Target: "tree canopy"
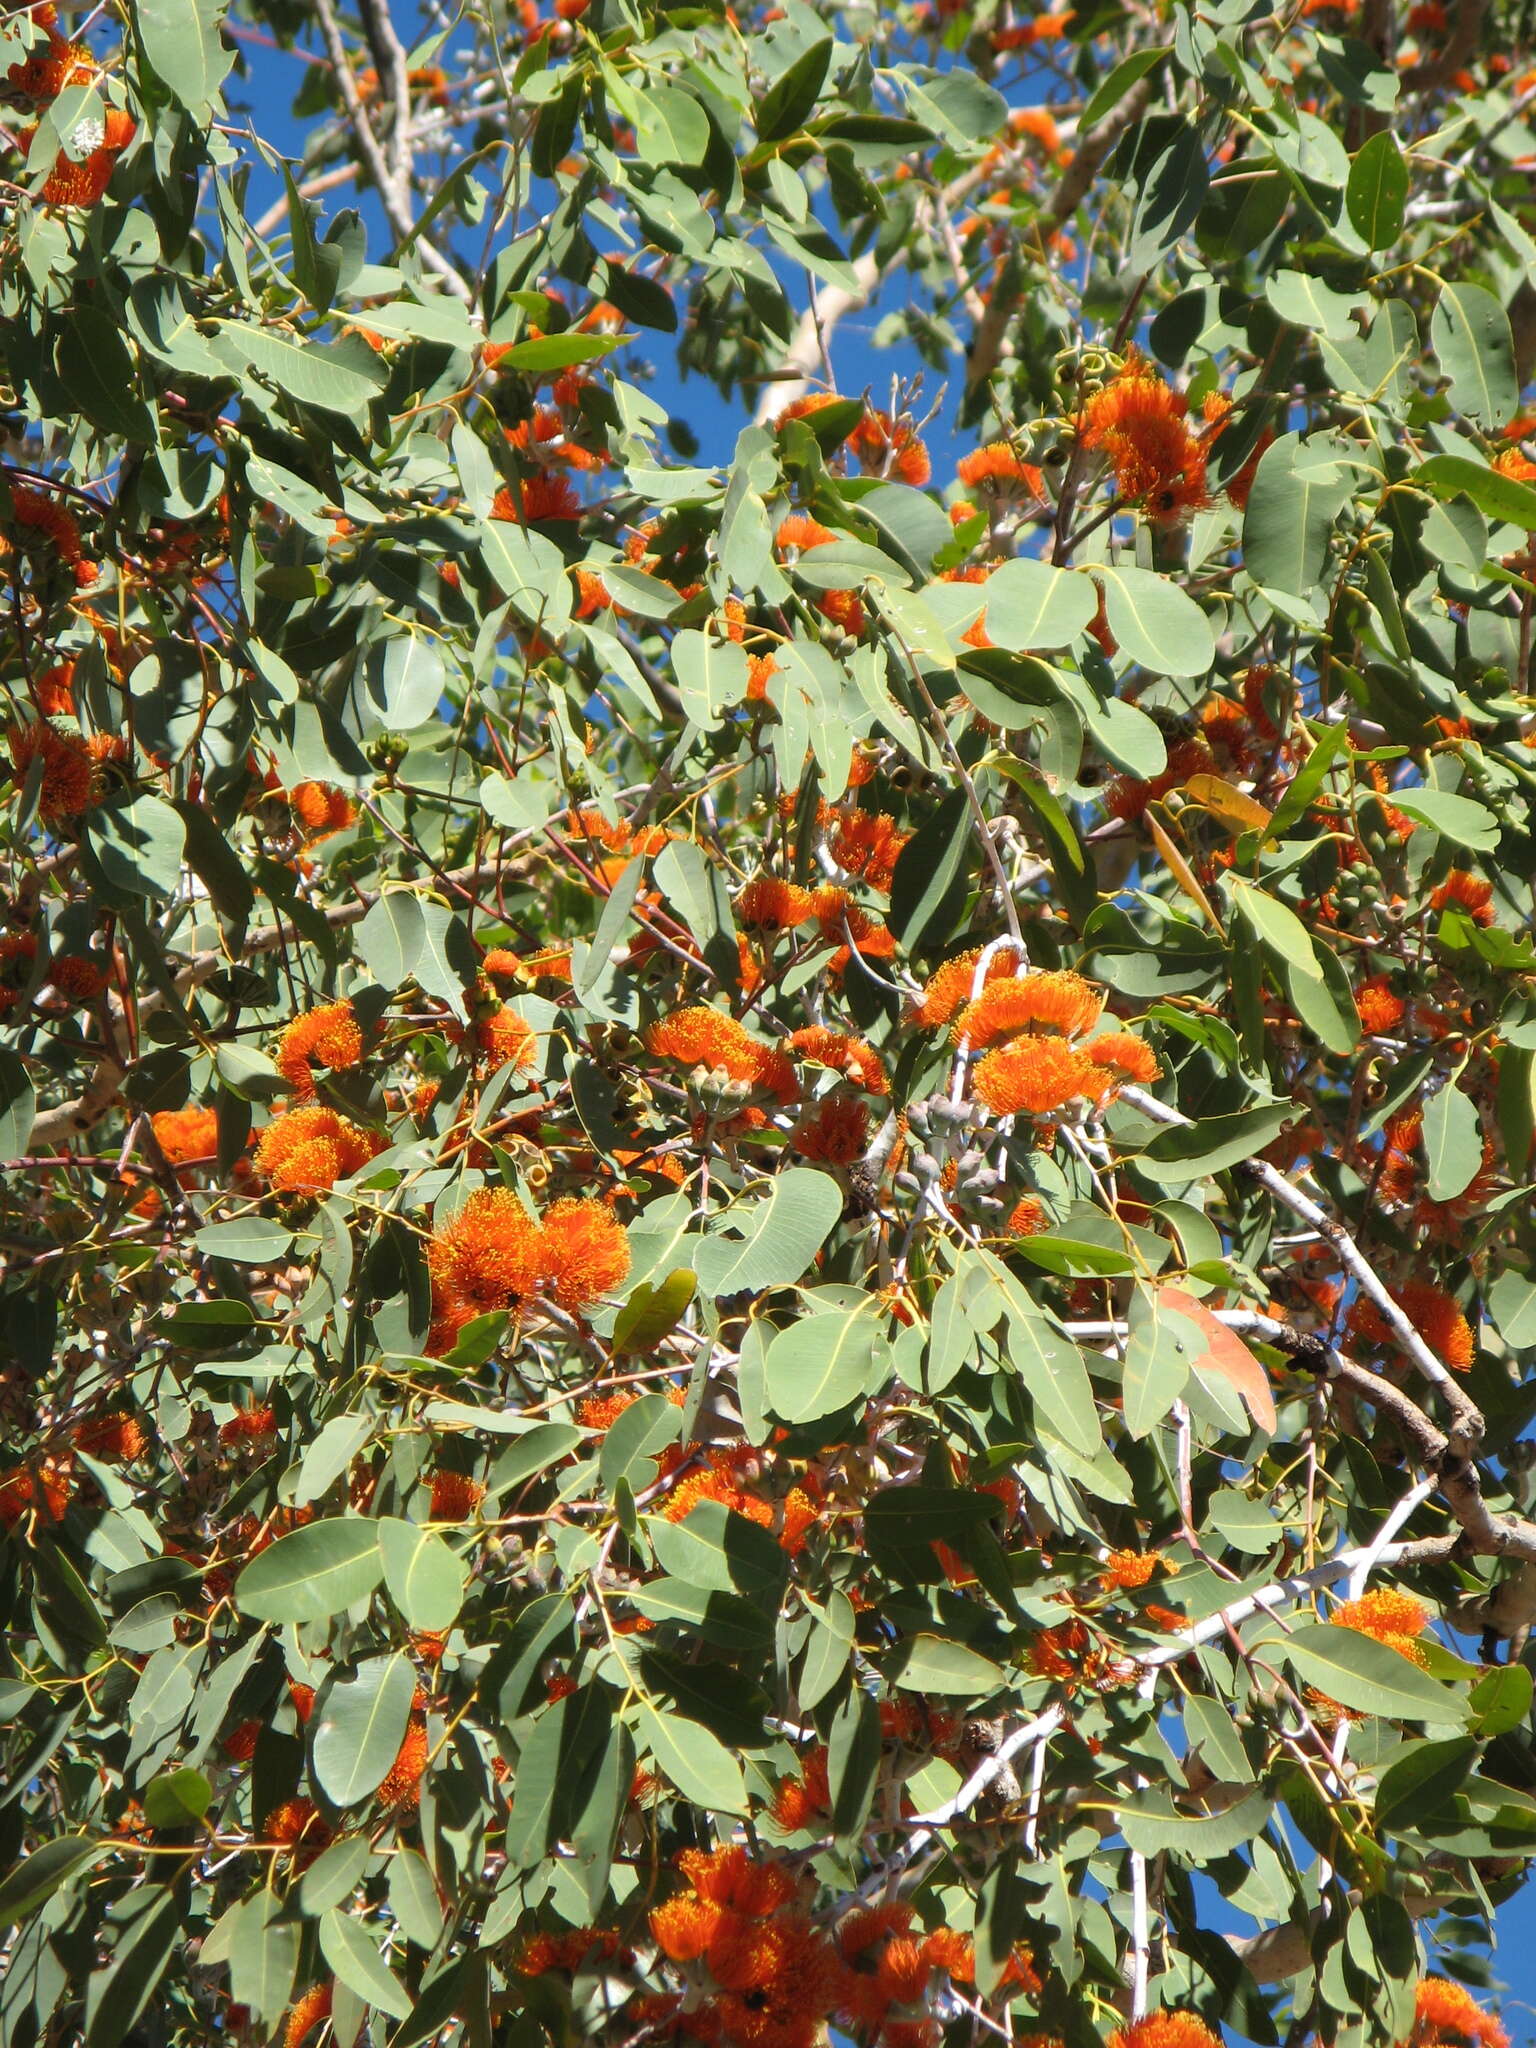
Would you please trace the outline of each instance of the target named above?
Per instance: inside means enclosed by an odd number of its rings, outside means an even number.
[[[1536,36],[1516,0],[1034,1],[478,0],[121,0],[90,13],[23,4],[0,22],[0,1317],[6,1468],[0,1472],[0,2048],[563,2044],[1039,2048],[1504,2048],[1489,1941],[1536,1852],[1530,1419],[1536,1408],[1536,835]]]

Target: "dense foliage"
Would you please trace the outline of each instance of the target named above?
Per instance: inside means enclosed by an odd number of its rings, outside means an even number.
[[[1,1173],[2,2047],[710,2041],[726,2048],[984,2043],[1211,2048],[1219,2039],[1500,2048],[1487,1941],[1536,1848],[1528,1626],[1536,1607],[1528,1420],[1536,1406],[1536,950],[1532,949],[1536,455],[1536,57],[1519,7],[1423,0],[848,4],[529,0],[390,10],[389,0],[148,0],[80,16],[35,3],[0,24]]]

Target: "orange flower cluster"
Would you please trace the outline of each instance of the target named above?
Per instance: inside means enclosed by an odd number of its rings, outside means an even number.
[[[338,1180],[356,1173],[383,1149],[384,1140],[326,1106],[310,1104],[291,1109],[268,1124],[260,1136],[255,1155],[255,1166],[276,1192],[313,1194],[333,1188]]]
[[[569,1314],[578,1314],[621,1283],[630,1269],[628,1234],[601,1203],[572,1197],[557,1201],[536,1221],[511,1189],[498,1188],[476,1191],[453,1219],[436,1229],[428,1245],[428,1265],[433,1285],[433,1328],[430,1342],[434,1356],[449,1348],[466,1324],[481,1314],[522,1307],[540,1294],[552,1299]]]
[[[795,558],[809,550],[835,542],[840,536],[803,512],[789,514],[782,522],[775,533],[775,550],[781,556]],[[822,613],[851,637],[857,638],[863,634],[867,620],[857,593],[851,589],[834,589],[819,592],[813,600]]]
[[[136,123],[124,110],[110,106],[80,119],[55,159],[40,195],[47,205],[92,206],[103,196],[117,160],[136,134]],[[52,11],[36,11],[37,24],[45,29],[45,39],[5,73],[0,96],[39,114],[46,110],[67,87],[90,86],[101,78],[100,70],[85,45],[71,42],[58,32]],[[29,160],[40,129],[35,125],[24,130],[18,140]]]
[[[925,985],[922,997],[911,1013],[911,1021],[923,1027],[934,1028],[949,1022],[959,1008],[970,1000],[976,970],[984,949],[975,947],[950,958],[938,968]],[[1023,954],[1011,944],[995,948],[986,966],[983,985],[1015,976],[1023,962]]]
[[[975,1000],[963,1001],[969,987],[962,970],[939,992],[932,982],[918,1014],[924,1018],[959,1008],[950,1032],[956,1044],[985,1052],[970,1076],[973,1095],[996,1115],[1050,1115],[1077,1097],[1102,1104],[1124,1080],[1148,1084],[1160,1071],[1150,1048],[1132,1032],[1116,1031],[1084,1044],[1103,1012],[1103,993],[1075,973],[1063,971],[988,980]],[[961,967],[962,962],[950,962],[942,973]]]
[[[848,873],[860,876],[871,888],[884,895],[890,889],[896,862],[911,836],[899,830],[893,817],[885,813],[873,814],[855,808],[837,817],[836,828],[828,839],[828,849],[833,860]]]
[[[805,1062],[829,1068],[845,1075],[867,1092],[881,1097],[890,1093],[889,1079],[879,1054],[864,1039],[816,1025],[793,1032],[787,1042],[792,1053]]]
[[[429,1514],[431,1520],[458,1523],[467,1521],[478,1507],[486,1492],[484,1485],[459,1472],[445,1468],[434,1472],[431,1482]]]
[[[1439,1286],[1426,1281],[1409,1281],[1388,1291],[1414,1328],[1445,1366],[1457,1372],[1469,1371],[1476,1355],[1476,1335],[1455,1300]],[[1351,1306],[1346,1319],[1350,1331],[1370,1343],[1382,1346],[1395,1344],[1397,1340],[1379,1309],[1367,1297],[1359,1296]]]
[[[1047,497],[1043,475],[1039,468],[1023,460],[1007,441],[996,441],[960,459],[957,465],[957,478],[965,489],[983,491],[995,501],[1014,503],[1030,501],[1044,505]]]
[[[261,1833],[266,1841],[280,1845],[290,1853],[295,1869],[304,1869],[328,1846],[334,1833],[313,1801],[303,1796],[294,1796],[282,1802],[268,1814],[262,1824]]]
[[[1353,993],[1362,1028],[1367,1035],[1377,1035],[1393,1031],[1406,1014],[1406,1002],[1392,991],[1390,975],[1383,973],[1365,979]]]
[[[744,887],[737,901],[737,917],[744,930],[758,934],[787,932],[810,921],[815,914],[814,893],[800,886],[769,876],[758,876]]]
[[[0,1473],[0,1528],[13,1529],[25,1516],[34,1515],[43,1525],[54,1525],[63,1520],[75,1487],[72,1459],[44,1458],[38,1466],[18,1465]]]
[[[1100,1585],[1106,1592],[1138,1590],[1146,1586],[1162,1567],[1162,1555],[1156,1551],[1140,1553],[1127,1550],[1112,1550],[1105,1560],[1105,1568],[1100,1577]]]
[[[1261,458],[1276,438],[1273,428],[1265,427],[1260,433],[1251,451],[1237,471],[1228,478],[1224,488],[1229,502],[1240,511],[1245,510]],[[1229,394],[1213,391],[1206,395],[1202,405],[1203,418],[1210,424],[1205,446],[1207,450],[1214,445],[1229,425],[1234,403]]]
[[[472,1035],[473,1044],[487,1071],[494,1072],[509,1064],[520,1071],[530,1069],[537,1064],[537,1037],[532,1027],[520,1013],[492,998],[476,1009],[469,1035],[459,1026],[450,1027],[450,1035],[461,1045]]]
[[[649,1027],[645,1034],[646,1049],[655,1057],[671,1060],[692,1070],[721,1075],[772,1095],[782,1105],[795,1101],[800,1092],[792,1061],[782,1051],[753,1038],[739,1021],[709,1006],[699,1005],[678,1010]]]
[[[1183,2010],[1169,2010],[1147,2016],[1125,2028],[1115,2030],[1110,2036],[1108,2048],[1222,2048],[1221,2037],[1194,2014]]]
[[[976,1052],[1021,1033],[1051,1032],[1066,1037],[1079,1037],[1094,1029],[1103,1011],[1104,993],[1071,971],[1050,971],[989,981],[979,996],[962,1007],[951,1028],[951,1039],[958,1045],[963,1039]]]
[[[311,843],[340,831],[355,821],[358,811],[352,799],[341,789],[319,782],[305,780],[288,792],[288,802],[295,818],[303,827]]]
[[[1442,1978],[1431,1977],[1421,1980],[1416,1989],[1416,2013],[1410,2040],[1411,2048],[1510,2048],[1510,2036],[1496,2018],[1483,2010],[1465,1988]]]
[[[761,1454],[750,1446],[711,1449],[704,1465],[686,1474],[673,1486],[660,1510],[667,1521],[683,1522],[700,1501],[713,1500],[762,1527],[771,1528],[778,1519],[780,1547],[793,1556],[799,1553],[820,1512],[811,1481],[791,1488],[777,1511],[771,1502],[750,1490],[745,1482],[760,1477]]]
[[[333,2003],[333,1984],[323,1983],[311,1987],[292,2005],[286,2022],[282,2039],[283,2048],[299,2048],[313,2030],[331,2014]]]
[[[813,2048],[829,2025],[856,2029],[883,2048],[923,2048],[937,2040],[932,2001],[945,1982],[974,1982],[974,1962],[970,1938],[943,1926],[923,1935],[911,1933],[912,1909],[899,1901],[846,1914],[834,1943],[812,1925],[798,1904],[796,1881],[782,1866],[753,1859],[739,1846],[709,1852],[684,1851],[678,1860],[690,1887],[651,1913],[651,1932],[663,1956],[682,1970],[690,1989],[678,2022],[688,2036],[730,2048]],[[1038,1993],[1039,1983],[1026,1950],[1018,1955],[1003,1981]]]
[[[893,421],[891,414],[875,409],[867,409],[846,443],[865,473],[895,479],[915,488],[928,484],[932,474],[932,464],[927,450],[908,419]]]
[[[1077,1618],[1040,1631],[1030,1645],[1028,1653],[1029,1668],[1035,1675],[1053,1680],[1070,1693],[1085,1685],[1099,1691],[1134,1683],[1137,1676],[1137,1666],[1097,1641],[1081,1619]]]
[[[39,720],[27,725],[10,726],[6,737],[13,778],[19,787],[24,786],[35,760],[41,763],[37,803],[38,815],[48,824],[74,817],[91,805],[95,797],[95,766],[86,738],[49,721]]]
[[[1428,1625],[1429,1615],[1423,1603],[1397,1589],[1370,1590],[1357,1599],[1341,1601],[1329,1617],[1331,1624],[1369,1636],[1421,1666],[1428,1662],[1419,1640]]]
[[[551,521],[566,522],[580,520],[585,509],[569,478],[563,474],[544,473],[522,479],[517,487],[504,486],[495,493],[490,518],[526,526]]]
[[[269,1403],[254,1402],[236,1408],[235,1412],[219,1429],[219,1442],[227,1448],[243,1445],[260,1446],[277,1433],[277,1421],[275,1411]]]
[[[344,1000],[318,1007],[295,1018],[282,1033],[274,1058],[276,1066],[299,1097],[314,1095],[314,1066],[336,1071],[355,1067],[362,1059],[363,1039],[351,1002]]]
[[[781,1780],[770,1809],[775,1822],[786,1834],[820,1828],[832,1813],[832,1798],[829,1785],[829,1753],[825,1745],[816,1744],[802,1757],[798,1775]]]
[[[143,1423],[128,1411],[112,1411],[80,1422],[71,1432],[71,1440],[78,1451],[107,1463],[127,1463],[140,1456],[148,1439]]]
[[[1485,879],[1464,870],[1452,869],[1444,881],[1430,893],[1430,906],[1436,910],[1454,909],[1460,911],[1478,925],[1486,928],[1493,923],[1493,885]]]
[[[581,1927],[558,1933],[539,1931],[525,1938],[514,1966],[520,1975],[534,1977],[557,1971],[571,1973],[600,1962],[633,1960],[631,1952],[621,1944],[620,1938],[614,1930],[591,1927]]]
[[[418,1690],[417,1699],[400,1750],[376,1793],[379,1804],[386,1809],[413,1807],[419,1802],[421,1780],[426,1768],[430,1747],[425,1715],[419,1710],[424,1698]]]
[[[836,1092],[814,1104],[797,1124],[791,1139],[792,1148],[801,1157],[840,1167],[850,1167],[865,1155],[869,1142],[870,1118],[867,1107],[857,1098]]]
[[[1107,815],[1131,823],[1143,818],[1150,804],[1185,784],[1192,775],[1214,772],[1216,764],[1208,741],[1202,734],[1174,741],[1168,748],[1165,769],[1157,776],[1146,780],[1125,774],[1116,776],[1105,786],[1103,800]]]
[[[1171,526],[1206,505],[1207,448],[1188,426],[1188,400],[1133,355],[1122,370],[1087,401],[1077,425],[1082,447],[1104,454],[1113,469],[1120,498],[1143,508],[1154,524]]]

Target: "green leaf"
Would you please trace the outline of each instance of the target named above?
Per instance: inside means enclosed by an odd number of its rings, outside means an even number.
[[[876,1356],[884,1348],[875,1305],[865,1304],[851,1309],[804,1316],[781,1331],[770,1342],[764,1360],[764,1383],[766,1404],[781,1422],[797,1425],[839,1411],[870,1391],[871,1370]]]
[[[153,899],[165,899],[174,894],[180,880],[186,835],[184,824],[174,807],[153,794],[125,792],[91,808],[86,814],[86,842],[108,886]]]
[[[712,638],[690,627],[675,634],[671,647],[672,671],[686,716],[706,731],[713,729],[725,708],[741,701],[747,690],[750,666],[744,649],[731,640]]]
[[[997,1691],[1005,1682],[1005,1674],[996,1663],[960,1642],[928,1633],[917,1633],[891,1653],[885,1661],[890,1683],[903,1690],[979,1698]]]
[[[1129,1847],[1149,1857],[1170,1851],[1202,1864],[1224,1855],[1257,1836],[1267,1824],[1274,1802],[1259,1791],[1208,1817],[1191,1817],[1175,1808],[1165,1792],[1145,1790],[1116,1807],[1116,1821]]]
[[[1392,789],[1391,803],[1414,820],[1458,845],[1476,851],[1492,851],[1499,844],[1500,826],[1494,814],[1476,800],[1437,788],[1416,786],[1404,789]]]
[[[706,859],[701,849],[687,839],[671,840],[657,856],[652,870],[654,882],[669,906],[678,913],[700,950],[722,978],[739,973],[739,953],[732,910],[724,878],[718,865]]]
[[[1369,250],[1375,251],[1390,247],[1402,230],[1409,184],[1409,169],[1391,132],[1384,129],[1368,139],[1353,158],[1346,188],[1346,208],[1351,222]]]
[[[133,16],[146,55],[156,74],[193,118],[201,120],[219,97],[221,86],[233,63],[233,53],[226,49],[218,31],[225,9],[222,0],[139,0]]]
[[[317,1702],[310,1731],[311,1761],[314,1777],[324,1795],[335,1807],[350,1807],[374,1792],[387,1776],[405,1736],[416,1680],[410,1661],[400,1653],[363,1660],[352,1673],[337,1676],[325,1688]]]
[[[942,72],[930,71],[920,80],[909,72],[904,79],[910,113],[959,149],[996,133],[1007,117],[1007,102],[998,91],[963,65]]]
[[[1355,1630],[1320,1623],[1302,1626],[1280,1638],[1263,1638],[1264,1652],[1289,1661],[1301,1679],[1343,1705],[1368,1714],[1459,1725],[1469,1717],[1466,1700],[1425,1675],[1407,1656]]]
[[[8,1927],[26,1918],[72,1878],[114,1852],[113,1844],[94,1836],[66,1834],[45,1841],[31,1854],[24,1857],[0,1878],[0,1927]]]
[[[1296,326],[1312,329],[1337,342],[1359,337],[1353,314],[1360,301],[1360,294],[1337,291],[1309,274],[1292,270],[1282,270],[1269,277],[1265,287],[1265,295],[1269,303],[1282,318]]]
[[[1250,574],[1259,585],[1293,597],[1311,600],[1321,582],[1334,520],[1351,495],[1350,477],[1342,469],[1320,466],[1296,434],[1285,434],[1266,450],[1258,465],[1243,518],[1243,559]]]
[[[195,1233],[194,1242],[207,1255],[253,1265],[270,1265],[286,1258],[293,1245],[293,1232],[269,1218],[253,1214],[223,1223],[208,1225]]]
[[[755,109],[754,122],[760,146],[775,143],[797,132],[814,108],[826,78],[835,46],[833,37],[823,37],[810,44],[772,83]]]
[[[1017,1255],[1045,1270],[1064,1276],[1119,1276],[1134,1273],[1139,1265],[1131,1255],[1108,1247],[1047,1233],[1021,1240],[1016,1248]]]
[[[1535,1682],[1529,1669],[1520,1663],[1495,1667],[1472,1687],[1469,1704],[1474,1717],[1473,1731],[1480,1739],[1491,1740],[1522,1725],[1529,1716]]]
[[[1481,286],[1457,281],[1445,281],[1431,320],[1430,343],[1450,384],[1451,395],[1459,413],[1489,429],[1511,419],[1519,399],[1519,382],[1509,318],[1499,300]]]
[[[909,951],[918,948],[942,911],[965,866],[970,847],[971,821],[967,796],[963,789],[955,789],[945,796],[899,854],[892,874],[889,924]]]
[[[424,1950],[432,1949],[442,1933],[443,1912],[436,1885],[426,1859],[415,1850],[401,1848],[390,1860],[387,1888],[391,1911],[396,1921],[411,1942]]]
[[[144,1791],[142,1802],[146,1818],[152,1827],[159,1829],[185,1828],[202,1820],[212,1802],[213,1792],[208,1779],[197,1769],[182,1768],[153,1779]]]
[[[1108,625],[1124,656],[1156,674],[1183,677],[1204,676],[1215,658],[1215,638],[1210,622],[1195,600],[1168,578],[1134,567],[1093,565],[1090,577],[1103,587]]]
[[[1086,1457],[1095,1456],[1103,1441],[1088,1373],[1081,1355],[1050,1314],[1032,1299],[1016,1276],[993,1254],[981,1253],[992,1276],[1007,1316],[1010,1340],[1004,1363],[1020,1376],[1040,1417],[1063,1442]]]
[[[321,1951],[337,1978],[370,2005],[398,2020],[408,2018],[413,2009],[413,2000],[403,1984],[389,1970],[365,1929],[347,1913],[332,1907],[319,1920],[319,1939]]]
[[[1441,454],[1431,457],[1412,472],[1411,481],[1443,500],[1463,495],[1490,518],[1536,531],[1536,486],[1501,474],[1484,464],[1465,457]]]
[[[1314,981],[1322,981],[1323,971],[1306,927],[1293,911],[1278,899],[1234,876],[1227,881],[1228,898],[1261,943],[1268,948],[1277,967],[1298,971]]]
[[[1131,87],[1163,60],[1169,52],[1163,46],[1138,49],[1121,60],[1099,84],[1090,97],[1079,118],[1078,133],[1085,135],[1122,100]]]
[[[1153,1139],[1139,1158],[1138,1169],[1149,1178],[1165,1184],[1187,1183],[1224,1170],[1261,1152],[1297,1114],[1295,1105],[1288,1102],[1255,1107],[1249,1110],[1199,1119],[1192,1125],[1166,1127]]]
[[[677,1326],[696,1294],[697,1276],[688,1268],[677,1268],[659,1283],[640,1282],[631,1292],[615,1320],[611,1343],[615,1357],[652,1353]]]
[[[703,1291],[715,1297],[793,1284],[801,1276],[841,1216],[843,1195],[835,1179],[811,1168],[784,1169],[774,1177],[765,1196],[737,1201],[717,1219],[712,1234],[697,1242],[693,1265]]]
[[[603,1437],[599,1454],[599,1471],[603,1485],[611,1495],[621,1480],[637,1492],[656,1480],[655,1458],[678,1441],[683,1411],[661,1393],[653,1392],[642,1395],[622,1412]]]
[[[1501,1335],[1512,1348],[1519,1350],[1536,1347],[1536,1276],[1511,1266],[1498,1276],[1488,1291],[1488,1309]]]
[[[565,332],[537,337],[513,344],[499,360],[498,370],[512,369],[531,375],[539,375],[603,358],[620,345],[620,336]]]
[[[231,1994],[237,2003],[250,2007],[269,2026],[274,2026],[289,2004],[300,1954],[301,1928],[297,1918],[286,1917],[283,1902],[265,1890],[242,1902],[228,1949]]]
[[[378,358],[360,337],[349,336],[320,345],[309,338],[236,320],[215,322],[211,340],[214,353],[235,372],[251,372],[272,384],[300,404],[350,419],[359,419],[384,386],[386,374]]]
[[[571,580],[565,573],[564,556],[547,536],[505,519],[492,518],[481,521],[480,530],[487,570],[519,616],[551,633],[564,629],[571,617]]]
[[[460,1018],[464,1016],[465,967],[472,962],[463,933],[446,906],[408,889],[393,889],[382,895],[358,925],[355,942],[360,959],[380,986],[393,992],[412,979],[426,992],[445,1000]]]
[[[86,1986],[85,2019],[82,2048],[117,2048],[133,2036],[133,2029],[185,1937],[183,1902],[176,1888],[169,1884],[146,1890],[134,1897],[132,1917],[118,1934],[107,1965],[92,1972]]]
[[[440,1533],[394,1517],[381,1517],[377,1525],[385,1588],[394,1605],[411,1630],[437,1633],[449,1628],[459,1615],[468,1575],[464,1563]]]
[[[691,1803],[714,1813],[745,1814],[749,1806],[740,1763],[714,1735],[697,1722],[659,1713],[645,1700],[637,1709],[637,1730],[662,1774]]]
[[[737,1594],[702,1588],[675,1577],[662,1577],[633,1589],[627,1597],[640,1613],[655,1621],[681,1623],[692,1636],[721,1650],[757,1658],[765,1657],[771,1648],[774,1618],[756,1600]],[[802,1690],[802,1705],[809,1705]]]
[[[1192,1363],[1208,1351],[1208,1341],[1195,1324],[1161,1305],[1157,1299],[1138,1288],[1132,1299],[1129,1317],[1129,1333],[1124,1356],[1124,1411],[1126,1426],[1133,1439],[1141,1439],[1163,1421],[1184,1389]]]
[[[985,601],[986,636],[998,647],[1009,651],[1066,648],[1085,630],[1097,611],[1098,597],[1091,577],[1076,571],[1052,567],[1032,557],[1015,557],[996,568],[978,591]]]
[[[361,728],[364,733],[380,729],[405,733],[434,721],[447,682],[447,665],[440,641],[423,634],[397,632],[369,648],[354,687],[354,702],[359,687],[363,696]]]
[[[1427,1165],[1427,1194],[1435,1202],[1451,1201],[1464,1192],[1481,1167],[1483,1151],[1481,1126],[1478,1108],[1452,1077],[1424,1100],[1422,1138]]]
[[[36,1113],[36,1094],[26,1064],[13,1050],[0,1048],[0,1159],[8,1160],[26,1155]]]
[[[655,1515],[643,1523],[661,1567],[671,1575],[705,1591],[736,1592],[777,1606],[788,1571],[786,1556],[771,1533],[715,1500],[698,1501],[683,1521],[675,1523]]]
[[[1406,1813],[1412,1820],[1444,1809],[1478,1759],[1478,1743],[1469,1736],[1447,1740],[1410,1743],[1379,1776],[1374,1799],[1375,1818],[1379,1825],[1389,1825],[1397,1815]],[[1472,1702],[1476,1712],[1476,1693]]]
[[[236,1600],[242,1612],[256,1619],[289,1622],[324,1620],[367,1598],[384,1576],[376,1523],[361,1517],[347,1516],[311,1523],[279,1538],[243,1569],[236,1587]]]
[[[299,1888],[300,1909],[309,1917],[314,1917],[350,1898],[362,1876],[375,1859],[374,1847],[367,1833],[359,1832],[343,1836],[329,1846],[303,1874]]]
[[[646,162],[695,166],[703,163],[708,152],[711,132],[709,120],[702,105],[692,94],[676,86],[651,80],[635,100],[636,149]]]

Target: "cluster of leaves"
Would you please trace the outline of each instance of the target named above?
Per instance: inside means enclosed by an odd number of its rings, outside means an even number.
[[[1480,7],[1346,5],[765,7],[584,0],[447,13],[145,0],[76,38],[46,4],[0,23],[3,730],[0,1124],[3,1710],[0,2037],[10,2043],[713,2041],[723,2048],[929,2048],[1016,2034],[1088,2048],[1211,2048],[1219,2037],[1502,2048],[1477,1986],[1494,1915],[1536,1854],[1531,1677],[1517,1657],[1536,1607],[1526,1423],[1536,1403],[1536,950],[1532,950],[1536,350],[1535,64]],[[839,392],[849,314],[872,302],[901,371],[881,400]],[[298,59],[297,158],[230,117]],[[754,417],[711,448],[663,399],[689,373]]]

